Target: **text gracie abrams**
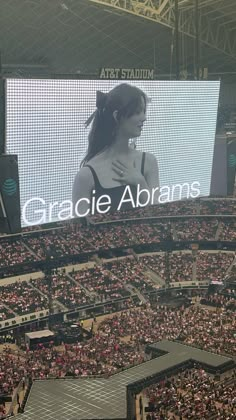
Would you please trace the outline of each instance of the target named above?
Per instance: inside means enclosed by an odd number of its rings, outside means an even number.
[[[22,209],[22,220],[24,225],[40,224],[49,223],[56,220],[62,221],[77,217],[85,217],[96,214],[105,214],[109,212],[112,206],[111,199],[109,195],[104,194],[97,198],[95,197],[96,191],[93,189],[91,199],[85,198],[79,199],[75,204],[75,206],[71,200],[65,200],[61,202],[56,201],[48,203],[42,198],[38,197],[34,197],[26,201]],[[197,180],[189,184],[188,182],[181,184],[180,183],[169,186],[156,187],[151,190],[141,188],[139,184],[137,186],[137,193],[133,194],[130,185],[126,186],[120,200],[116,210],[118,211],[122,210],[122,206],[128,203],[131,208],[139,208],[155,204],[158,200],[158,203],[163,204],[168,202],[177,201],[186,198],[196,198],[200,196],[200,184]]]

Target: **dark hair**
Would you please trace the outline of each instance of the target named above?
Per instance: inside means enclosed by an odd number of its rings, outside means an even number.
[[[114,111],[118,111],[117,116],[117,120],[119,121],[121,117],[130,117],[136,113],[140,112],[142,108],[142,97],[145,104],[145,112],[146,108],[147,98],[143,91],[136,87],[125,83],[122,83],[114,88],[106,94],[101,94],[101,92],[96,92],[103,96],[102,102],[100,99],[101,105],[97,103],[97,109],[94,114],[90,117],[88,121],[93,120],[91,129],[88,138],[88,149],[86,155],[81,164],[81,167],[95,156],[103,151],[114,143],[116,134],[117,123],[113,115]]]

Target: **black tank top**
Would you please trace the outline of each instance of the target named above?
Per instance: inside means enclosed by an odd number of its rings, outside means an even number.
[[[96,172],[93,167],[88,164],[87,164],[83,167],[88,167],[91,171],[94,179],[95,191],[95,196],[96,202],[100,196],[105,194],[109,196],[111,200],[111,207],[110,212],[113,212],[117,210],[124,192],[127,185],[118,186],[110,188],[106,188],[102,187],[100,183],[97,175]],[[137,194],[137,187],[130,184],[130,188],[134,202],[136,202]],[[120,209],[122,211],[126,210],[133,209],[132,202],[127,202],[129,203],[123,203]],[[141,174],[144,176],[145,153],[144,151],[142,154],[141,170]],[[127,199],[129,198],[128,194],[123,198]]]

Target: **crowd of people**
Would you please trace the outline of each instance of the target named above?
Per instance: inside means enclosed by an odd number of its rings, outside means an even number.
[[[49,231],[24,234],[16,239],[11,238],[8,242],[5,238],[0,238],[0,273],[1,277],[9,275],[11,269],[23,264],[30,266],[30,264],[51,259],[77,256],[80,254],[91,253],[99,251],[111,250],[115,248],[123,248],[153,244],[157,244],[168,241],[226,241],[230,242],[236,239],[236,227],[234,221],[217,219],[191,218],[187,220],[174,220],[165,221],[161,220],[126,222],[122,222],[115,224],[81,226],[75,223],[70,225],[68,224],[60,228]],[[4,270],[8,267],[8,271]]]
[[[18,281],[13,283],[2,286],[0,286],[0,302],[5,305],[12,313],[13,311],[14,316],[27,314],[44,310],[48,308],[48,298],[37,290],[31,287],[27,281]]]
[[[222,380],[217,380],[208,374],[204,369],[195,367],[181,372],[177,375],[161,381],[153,386],[145,389],[144,394],[149,399],[149,412],[148,419],[153,420],[169,419],[173,420],[181,418],[194,420],[198,418],[205,420],[212,418],[220,420],[230,420],[236,417],[236,395],[235,376]]]
[[[226,275],[227,271],[230,267],[234,260],[235,256],[234,252],[220,252],[214,253],[212,252],[208,253],[199,251],[197,255],[197,269],[196,276],[198,281],[204,280],[208,280],[218,282],[222,282]]]
[[[80,252],[90,251],[95,249],[92,243],[86,241],[86,231],[85,236],[81,234],[83,231],[78,229],[76,225],[67,225],[59,229],[55,229],[51,231],[41,232],[34,236],[30,235],[24,236],[23,241],[29,248],[33,250],[35,257],[41,260],[45,260],[46,258],[61,257],[68,255],[78,254]]]
[[[196,280],[201,281],[205,280],[214,281],[219,281],[223,282],[227,272],[234,260],[235,256],[234,252],[222,252],[218,251],[212,252],[207,252],[199,251],[195,256],[190,252],[185,252],[178,252],[166,253],[162,252],[153,254],[149,256],[140,257],[140,261],[157,274],[166,282],[179,282],[188,281],[193,282]],[[193,264],[196,264],[196,274],[193,273]]]
[[[200,214],[203,215],[235,215],[236,213],[236,200],[234,199],[211,199],[209,200],[201,200],[200,203]]]
[[[234,252],[223,252],[219,251],[209,252],[198,251],[196,255],[189,251],[176,251],[140,255],[137,259],[132,255],[115,259],[101,261],[92,267],[86,266],[78,267],[67,274],[62,270],[58,270],[52,274],[43,276],[25,281],[17,281],[0,285],[0,321],[5,321],[10,318],[49,309],[49,296],[57,307],[62,311],[79,308],[79,307],[126,297],[139,293],[144,297],[151,292],[155,292],[171,283],[189,282],[189,284],[205,281],[222,283],[228,274],[228,270],[232,267],[235,256]]]
[[[95,331],[92,324],[92,338],[75,344],[66,344],[56,347],[52,342],[48,348],[40,344],[36,350],[23,349],[25,350],[14,351],[6,347],[5,352],[1,353],[0,364],[0,391],[6,395],[12,392],[22,378],[43,379],[53,377],[101,375],[110,375],[118,371],[143,362],[148,358],[145,351],[145,345],[165,339],[179,340],[187,344],[196,346],[202,349],[220,354],[232,355],[236,353],[236,341],[234,336],[235,328],[235,313],[227,308],[227,298],[220,298],[221,306],[211,310],[204,306],[194,305],[188,307],[172,308],[155,304],[146,303],[141,306],[127,309],[103,320]]]
[[[146,255],[142,257],[140,257],[140,261],[159,276],[167,284],[170,282],[174,282],[193,281],[193,256],[191,252],[180,252],[166,253],[160,252],[162,253],[156,253],[150,256]]]
[[[0,353],[0,395],[11,395],[18,384],[22,378],[24,378],[27,373],[25,360],[25,356],[21,357],[19,353],[15,352],[10,352],[7,347],[4,352]]]
[[[84,305],[91,302],[89,297],[79,283],[74,282],[71,278],[63,273],[59,273],[50,275],[43,278],[34,279],[30,281],[31,284],[45,295],[47,296],[51,295],[53,301],[57,301],[63,305],[64,305],[65,309],[73,309],[81,305]]]
[[[170,269],[170,282],[192,281],[193,279],[193,257],[192,253],[185,253],[180,252],[176,253],[172,253],[170,257],[170,263],[169,261]]]
[[[205,297],[201,299],[201,302],[202,304],[211,305],[215,307],[224,307],[229,309],[236,310],[236,295],[227,294],[223,293],[214,293],[216,294],[212,294],[204,296]]]
[[[23,240],[12,240],[12,239],[8,241],[3,237],[1,241],[0,242],[0,268],[3,267],[10,266],[12,267],[17,264],[28,263],[32,262],[35,258],[31,252],[26,247],[22,241]]]
[[[232,241],[236,240],[236,224],[233,220],[231,221],[227,220],[226,222],[225,220],[221,222],[221,227],[220,231],[219,240],[226,241]]]
[[[175,228],[177,236],[177,240],[181,241],[186,240],[200,241],[205,240],[203,241],[209,240],[213,241],[216,240],[216,233],[219,223],[217,219],[209,220],[202,220],[192,219],[190,220],[179,221],[175,224]]]
[[[84,269],[77,271],[72,272],[71,275],[78,282],[87,290],[89,291],[91,297],[93,297],[95,301],[102,301],[111,300],[122,297],[131,295],[130,293],[125,287],[124,281],[109,271],[104,268],[106,267],[96,265],[92,268]]]
[[[91,339],[73,344],[65,344],[57,347],[52,344],[47,348],[41,345],[35,350],[12,351],[8,349],[1,355],[0,380],[0,388],[3,393],[7,394],[14,388],[22,377],[29,377],[42,379],[50,377],[62,377],[67,375],[83,376],[104,374],[109,375],[128,367],[146,360],[145,345],[165,339],[175,340],[177,339],[187,344],[194,345],[202,349],[220,354],[232,355],[236,353],[236,341],[234,336],[235,328],[235,313],[228,310],[226,306],[213,310],[197,305],[193,305],[187,308],[183,306],[179,308],[173,308],[163,307],[157,304],[152,306],[148,302],[140,307],[131,308],[107,318],[100,323],[96,331],[92,331],[93,335]]]
[[[2,321],[6,321],[7,319],[14,318],[15,315],[14,314],[7,306],[2,303],[0,303],[0,322]]]
[[[236,305],[234,292],[205,296],[201,303],[212,306],[211,312],[205,306],[193,305],[188,308],[171,308],[149,303],[149,294],[170,282],[205,280],[222,283],[235,259],[235,252],[195,252],[188,251],[160,252],[137,256],[132,252],[124,258],[105,259],[92,267],[74,269],[67,275],[62,271],[27,281],[3,282],[0,286],[0,322],[22,315],[49,309],[49,299],[63,311],[138,294],[141,307],[128,306],[126,310],[102,321],[92,338],[76,344],[67,344],[57,347],[52,344],[47,348],[42,346],[33,351],[28,349],[13,351],[6,347],[5,353],[0,353],[0,393],[7,395],[13,392],[22,377],[41,378],[70,376],[110,375],[122,369],[141,363],[146,360],[145,345],[164,339],[179,340],[187,344],[220,354],[232,355],[236,353],[235,326],[235,315],[233,311]],[[66,224],[49,231],[25,234],[15,239],[0,239],[0,267],[3,278],[6,267],[13,268],[17,265],[25,264],[84,253],[131,247],[135,245],[155,244],[164,241],[208,241],[212,240],[233,241],[236,236],[236,227],[234,221],[214,217],[209,220],[203,218],[199,219],[193,216],[215,214],[229,215],[236,213],[236,200],[199,200],[197,201],[186,201],[132,211],[132,218],[191,215],[190,220],[144,220],[100,225],[99,221],[107,220],[108,216],[93,218],[91,226],[82,226],[78,224]],[[210,410],[217,415],[221,413],[223,420],[226,410],[235,403],[232,390],[230,396],[224,388],[217,388],[217,405],[213,404],[209,394],[204,394],[206,388],[199,379],[196,390],[199,400],[195,399],[192,392],[187,395],[178,389],[186,387],[180,377],[181,387],[173,380],[171,391],[166,392],[166,398],[175,399],[172,415],[182,416],[189,415],[189,406],[193,407],[197,416],[206,413]],[[155,411],[153,419],[158,419],[163,413],[164,402],[159,408],[161,412]],[[198,372],[187,375],[189,381],[188,390],[192,390],[191,385],[191,378],[197,378]],[[131,219],[131,212],[127,212],[121,217]],[[0,405],[0,419],[4,414],[4,407]],[[113,214],[112,219],[118,221],[121,215]],[[211,380],[204,375],[204,384]],[[216,392],[209,384],[208,391]],[[204,395],[204,404],[199,402]],[[173,397],[175,391],[178,397]]]
[[[149,293],[159,287],[152,281],[148,275],[145,276],[145,272],[146,268],[142,263],[138,261],[134,258],[126,258],[124,259],[111,261],[104,264],[104,267],[108,270],[114,275],[120,279],[121,279],[124,284],[128,284],[137,289],[144,294]]]
[[[107,333],[111,332],[117,336],[125,337],[130,336],[131,341],[137,344],[146,344],[166,339],[174,340],[179,339],[187,344],[194,345],[202,349],[219,353],[235,354],[236,350],[236,341],[233,332],[235,329],[235,314],[227,310],[225,307],[219,308],[214,312],[196,305],[187,309],[183,308],[177,309],[166,308],[162,309],[150,307],[125,312],[103,322],[100,327],[100,331]]]

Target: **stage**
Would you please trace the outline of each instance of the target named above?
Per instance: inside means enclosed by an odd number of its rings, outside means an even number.
[[[34,381],[25,409],[25,413],[17,416],[18,420],[74,420],[105,419],[110,420],[114,419],[118,420],[130,418],[126,408],[129,406],[127,399],[128,394],[127,389],[133,390],[137,389],[143,385],[145,378],[153,378],[160,373],[173,368],[178,365],[180,366],[195,361],[206,368],[208,366],[210,371],[223,371],[231,368],[234,364],[231,358],[225,357],[167,340],[166,340],[147,346],[150,351],[162,353],[163,355],[122,372],[114,375],[108,379],[98,378],[86,378],[47,380]]]

